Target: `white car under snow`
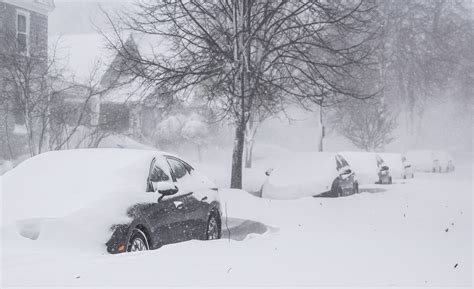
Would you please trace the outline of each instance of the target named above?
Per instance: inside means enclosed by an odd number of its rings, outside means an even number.
[[[315,152],[309,153],[296,153],[288,156],[287,160],[281,162],[279,166],[273,170],[268,171],[269,176],[262,187],[262,197],[273,199],[294,199],[318,195],[326,193],[336,197],[358,193],[358,185],[355,173],[345,159],[340,155],[335,153]]]
[[[386,165],[384,161],[377,153],[367,152],[352,152],[347,151],[339,153],[346,159],[357,174],[359,183],[364,185],[368,184],[383,183],[391,183],[391,176],[389,175],[385,179],[385,175],[381,175],[382,172],[388,174],[390,170],[382,170]],[[381,181],[383,176],[385,181]]]
[[[383,159],[386,164],[390,169],[391,174],[394,179],[406,179],[414,177],[414,171],[408,159],[399,153],[377,153]]]
[[[412,150],[407,152],[406,153],[406,157],[410,160],[416,171],[425,172],[447,172],[454,171],[455,167],[454,158],[448,153],[444,151],[424,150]]]

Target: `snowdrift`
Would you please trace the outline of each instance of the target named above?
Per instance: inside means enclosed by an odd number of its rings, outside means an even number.
[[[378,173],[379,170],[377,164],[376,153],[366,152],[351,152],[345,151],[347,152],[339,152],[347,161],[356,174],[356,177],[359,183],[363,185],[376,183],[379,180]]]
[[[335,153],[300,153],[289,155],[287,159],[281,163],[278,167],[273,170],[263,185],[262,190],[262,197],[274,199],[294,199],[317,195],[329,191],[333,181],[337,178],[338,174],[336,167]]]
[[[437,155],[435,151],[427,150],[413,150],[406,152],[407,159],[411,162],[413,166],[416,171],[425,172],[434,172],[440,170],[440,163]]]
[[[112,225],[130,221],[126,211],[131,205],[144,202],[154,202],[159,197],[158,193],[146,192],[146,180],[151,159],[159,153],[152,151],[109,149],[82,149],[78,150],[47,152],[25,161],[2,177],[2,230],[17,230],[18,235],[45,244],[63,244],[77,250],[92,249],[102,251],[105,243],[110,236]]]

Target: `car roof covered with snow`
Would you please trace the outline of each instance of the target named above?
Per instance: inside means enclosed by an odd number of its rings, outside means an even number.
[[[329,190],[333,181],[338,175],[336,164],[336,157],[337,153],[323,152],[307,152],[301,153],[289,154],[271,173],[269,177],[263,186],[262,191],[263,196],[267,198],[282,199],[292,199],[316,195]]]
[[[41,217],[60,217],[85,207],[111,194],[118,197],[124,195],[140,195],[146,191],[146,182],[151,161],[155,156],[172,155],[165,152],[146,150],[120,149],[78,149],[43,153],[27,160],[3,176],[2,211],[3,222],[7,222],[16,220]]]
[[[378,154],[373,152],[360,152],[348,151],[344,151],[339,153],[347,160],[351,167],[355,172],[360,183],[368,184],[372,184],[378,181],[378,170],[377,158]]]

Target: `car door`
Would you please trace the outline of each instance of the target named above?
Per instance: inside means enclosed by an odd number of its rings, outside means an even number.
[[[174,176],[179,190],[183,192],[184,198],[183,210],[185,214],[183,217],[183,226],[182,231],[184,235],[184,239],[188,240],[198,238],[200,232],[204,232],[207,220],[207,214],[210,205],[207,201],[209,198],[209,192],[211,188],[207,187],[198,177],[194,172],[194,169],[187,163],[175,157],[170,157],[166,159],[170,165],[173,176]]]
[[[157,194],[157,201],[153,204],[151,212],[149,215],[149,223],[151,223],[153,234],[162,244],[167,244],[181,241],[185,238],[182,233],[183,221],[185,215],[184,208],[184,200],[185,198],[184,191],[179,191],[175,194],[167,196]],[[150,166],[149,176],[147,180],[147,190],[156,191],[156,183],[161,182],[174,182],[174,179],[168,163],[163,157],[155,157]],[[158,182],[153,182],[149,180],[155,180]]]

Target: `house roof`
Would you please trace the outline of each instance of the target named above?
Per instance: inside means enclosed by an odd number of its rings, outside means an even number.
[[[9,4],[22,8],[32,11],[34,11],[42,14],[46,14],[54,10],[55,6],[53,0],[0,0],[0,2],[8,3]]]
[[[68,76],[73,77],[73,81],[80,83],[86,83],[92,80],[97,82],[104,83],[104,79],[113,78],[109,75],[114,73],[114,66],[121,62],[116,60],[119,57],[116,52],[107,47],[108,43],[102,34],[96,33],[83,34],[65,35],[59,37],[51,38],[50,42],[52,46],[57,45],[57,54],[62,64],[66,65],[69,71]],[[132,43],[140,55],[146,58],[152,58],[158,54],[165,57],[171,54],[172,50],[169,41],[164,41],[162,37],[154,35],[137,34],[135,33],[124,37],[128,42]],[[152,92],[150,88],[142,86],[140,80],[135,80],[130,82],[122,81],[124,84],[112,89],[102,97],[102,101],[107,102],[137,102],[142,101]]]

